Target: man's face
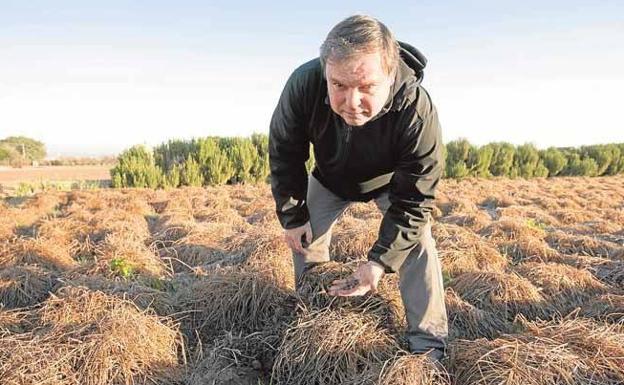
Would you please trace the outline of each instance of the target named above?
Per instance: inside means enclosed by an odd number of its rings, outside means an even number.
[[[340,61],[327,60],[325,67],[329,99],[332,110],[343,118],[348,125],[360,126],[366,123],[380,112],[388,98],[391,85],[394,79],[384,71],[380,52],[363,54]]]

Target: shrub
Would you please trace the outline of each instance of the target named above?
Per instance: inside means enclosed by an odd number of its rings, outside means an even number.
[[[208,185],[220,185],[224,184],[234,176],[234,167],[226,152],[221,149],[218,138],[210,137],[208,138],[198,139],[197,142],[198,159],[204,179],[204,183]]]
[[[493,154],[489,169],[491,175],[496,176],[510,176],[510,172],[513,165],[514,158],[515,152],[515,148],[512,144],[501,142],[503,143],[493,143],[489,145],[493,148]]]
[[[533,144],[525,144],[518,147],[516,150],[513,163],[513,167],[511,171],[511,176],[514,177],[518,176],[524,178],[530,178],[534,176],[539,160],[539,153]]]
[[[553,147],[551,147],[546,150],[540,151],[540,158],[542,159],[543,165],[547,168],[548,172],[548,176],[555,176],[559,174],[565,167],[567,163],[567,160],[564,154],[559,150]]]
[[[145,146],[139,145],[131,148],[121,153],[117,159],[118,163],[111,171],[112,187],[126,187],[155,188],[159,186],[163,177],[163,173],[161,169],[155,165],[154,158],[151,152]]]
[[[181,171],[181,184],[186,186],[199,187],[203,186],[203,177],[199,163],[189,154],[185,162]]]

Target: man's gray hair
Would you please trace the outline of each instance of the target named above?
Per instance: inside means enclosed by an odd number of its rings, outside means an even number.
[[[320,60],[324,72],[327,61],[341,61],[361,54],[368,53],[380,52],[382,57],[382,64],[387,74],[393,73],[397,68],[399,61],[399,46],[391,31],[382,23],[378,20],[372,17],[364,15],[353,15],[340,22],[332,28],[320,48]]]

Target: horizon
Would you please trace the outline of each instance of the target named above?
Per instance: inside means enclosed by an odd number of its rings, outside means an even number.
[[[320,45],[331,26],[353,13],[367,13],[385,23],[398,38],[420,48],[428,59],[424,83],[439,111],[444,143],[464,137],[475,145],[504,141],[517,145],[531,142],[540,148],[624,142],[624,127],[619,109],[620,91],[624,85],[624,50],[618,49],[624,39],[624,4],[613,1],[530,2],[502,4],[494,1],[479,1],[468,6],[455,2],[397,3],[387,7],[348,2],[339,4],[321,3],[298,5],[278,2],[262,7],[252,3],[236,2],[218,5],[185,0],[174,7],[161,2],[145,5],[115,1],[90,6],[74,1],[64,1],[50,5],[43,2],[22,3],[1,0],[0,22],[0,138],[23,135],[45,142],[50,156],[114,155],[135,144],[157,145],[168,140],[208,136],[248,136],[255,132],[268,133],[268,123],[286,78],[299,65],[316,56]]]

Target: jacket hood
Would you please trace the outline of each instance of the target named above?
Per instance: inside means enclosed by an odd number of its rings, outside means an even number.
[[[388,106],[384,109],[384,113],[388,110],[398,110],[413,101],[416,95],[416,90],[421,83],[424,76],[424,68],[426,67],[427,59],[418,49],[407,43],[399,41],[400,52],[400,60],[394,84],[391,92],[392,98]]]
[[[410,68],[414,71],[414,73],[419,80],[422,80],[424,73],[424,68],[426,67],[427,61],[425,57],[418,49],[407,43],[399,41],[400,51],[400,56],[404,63]]]

